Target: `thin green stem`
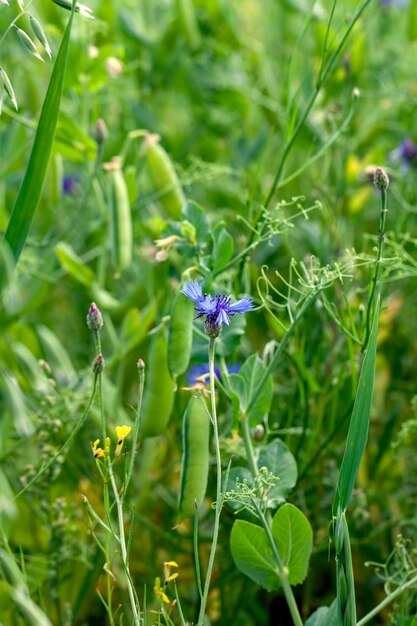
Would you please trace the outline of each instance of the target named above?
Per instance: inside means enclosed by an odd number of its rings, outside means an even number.
[[[193,542],[195,565],[196,577],[197,585],[200,601],[202,601],[203,595],[201,579],[201,575],[199,555],[198,542],[198,511],[196,507],[196,511],[194,516],[193,533]]]
[[[139,367],[139,383],[138,398],[136,414],[133,432],[132,448],[127,476],[125,482],[124,487],[123,500],[124,498],[133,473],[136,452],[140,426],[140,419],[142,406],[143,396],[145,377],[145,371],[143,367]]]
[[[92,405],[95,396],[97,385],[98,376],[97,373],[94,377],[93,388],[86,407],[68,438],[58,451],[45,466],[43,466],[33,478],[14,496],[15,501],[24,493],[46,472],[69,447],[82,427]]]
[[[280,580],[283,592],[295,626],[303,626],[303,622],[300,615],[297,604],[282,561],[278,551],[277,546],[272,534],[270,526],[262,510],[256,505],[257,513],[268,538],[277,567],[277,574]]]
[[[382,252],[385,233],[387,209],[387,190],[381,190],[381,207],[378,234],[378,241],[377,256],[371,283],[371,287],[368,301],[366,317],[366,332],[363,344],[362,350],[365,351],[369,341],[371,321],[371,316],[373,308],[373,305],[378,288],[378,284],[380,269],[382,258]]]
[[[123,504],[119,494],[114,475],[111,462],[109,461],[108,466],[110,481],[112,486],[114,498],[116,503],[119,529],[119,542],[122,560],[126,575],[126,579],[133,618],[135,626],[140,626],[140,608],[138,608],[136,600],[136,595],[133,588],[132,580],[130,575],[126,545],[124,526]]]
[[[244,443],[248,464],[253,477],[257,476],[258,469],[256,460],[252,441],[251,436],[249,424],[249,418],[246,413],[241,416],[241,423]]]
[[[358,621],[356,626],[364,626],[382,610],[392,602],[405,591],[413,586],[417,585],[417,576],[414,577],[399,587],[391,593],[380,603],[365,616],[360,620]]]
[[[217,475],[215,518],[214,522],[213,535],[207,571],[197,625],[198,626],[203,626],[205,611],[211,580],[218,538],[222,499],[222,475],[220,446],[216,408],[215,395],[215,379],[214,368],[215,346],[215,339],[211,338],[209,344],[209,358],[210,386],[212,421],[213,425]]]

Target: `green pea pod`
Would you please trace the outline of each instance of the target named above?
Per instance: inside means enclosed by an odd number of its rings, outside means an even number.
[[[132,258],[133,239],[132,230],[132,223],[130,206],[127,187],[123,174],[119,166],[115,165],[109,172],[110,180],[111,231],[112,231],[112,247],[115,270],[122,271],[131,265]]]
[[[183,417],[183,448],[179,497],[178,502],[180,520],[195,514],[196,509],[202,502],[206,492],[209,467],[209,455],[210,421],[203,399],[193,397],[188,404]]]
[[[182,293],[178,293],[174,300],[171,311],[171,315],[168,333],[168,365],[172,378],[175,379],[180,375],[184,373],[188,367],[190,359],[192,343],[192,322],[194,314],[194,310],[189,301]]]
[[[176,5],[179,22],[185,37],[188,43],[193,49],[198,47],[200,42],[200,34],[196,17],[193,0],[176,0]]]
[[[154,185],[160,203],[169,216],[176,220],[180,219],[183,206],[187,203],[179,180],[171,160],[165,150],[159,143],[159,135],[149,134],[145,137],[146,157],[150,175]]]
[[[167,360],[167,343],[162,332],[160,332],[153,337],[149,352],[148,360],[146,364],[147,376],[147,381],[142,410],[140,433],[142,438],[158,436],[166,429],[173,406],[174,396],[174,386],[168,369]]]

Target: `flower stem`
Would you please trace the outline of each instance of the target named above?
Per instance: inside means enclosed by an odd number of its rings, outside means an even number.
[[[108,467],[109,475],[117,508],[117,512],[119,529],[119,542],[122,560],[125,571],[129,597],[133,616],[133,622],[134,626],[140,626],[140,610],[137,605],[137,597],[134,590],[129,568],[124,528],[123,506],[116,483],[111,462],[109,460]]]
[[[370,291],[368,301],[366,317],[366,332],[362,347],[362,351],[366,350],[369,341],[371,320],[371,316],[376,293],[377,291],[380,268],[382,257],[382,251],[385,234],[387,207],[387,190],[381,190],[381,207],[378,234],[378,241],[377,256],[372,278]]]
[[[211,338],[209,344],[209,361],[210,383],[211,407],[212,419],[214,434],[214,439],[216,459],[217,477],[215,517],[212,542],[203,593],[197,625],[198,626],[203,626],[205,611],[211,580],[218,538],[220,517],[222,505],[221,496],[222,498],[222,474],[220,448],[215,398],[215,382],[214,367],[215,345],[215,339]]]
[[[137,447],[137,443],[139,434],[140,420],[143,396],[145,376],[145,371],[143,368],[139,368],[139,382],[138,399],[136,415],[133,431],[132,450],[127,475],[124,486],[123,495],[123,499],[124,499],[129,483],[131,479],[134,467],[135,458]]]

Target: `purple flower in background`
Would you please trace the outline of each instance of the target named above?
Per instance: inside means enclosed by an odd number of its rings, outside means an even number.
[[[409,169],[412,163],[416,162],[417,158],[417,144],[412,141],[412,140],[408,138],[403,140],[399,146],[395,150],[390,153],[390,160],[394,162],[400,162],[403,169]]]
[[[201,377],[209,375],[209,363],[201,363],[193,366],[189,371],[187,375],[189,385],[195,385]],[[215,370],[215,375],[219,380],[220,376],[220,371],[218,367],[215,367],[214,372]]]
[[[209,373],[209,363],[199,363],[191,367],[187,374],[188,382],[190,385],[194,385],[199,382],[199,378],[204,376],[208,377]],[[229,374],[238,373],[240,367],[240,363],[236,363],[228,366],[228,370]],[[220,369],[216,366],[214,370],[215,372],[215,376],[220,380],[222,379]]]
[[[205,324],[206,332],[209,337],[214,338],[218,336],[223,324],[229,325],[231,317],[236,313],[242,314],[253,309],[253,300],[249,297],[245,297],[235,303],[231,303],[231,296],[219,295],[213,297],[207,294],[203,295],[200,283],[196,280],[190,280],[181,291],[184,295],[196,303],[195,309],[197,313],[195,319],[206,316]]]
[[[398,7],[399,8],[407,6],[409,4],[409,0],[381,0],[381,5],[386,6]]]
[[[74,194],[77,190],[78,189],[78,185],[76,179],[73,177],[67,176],[63,178],[62,185],[62,190],[64,195],[70,195]]]

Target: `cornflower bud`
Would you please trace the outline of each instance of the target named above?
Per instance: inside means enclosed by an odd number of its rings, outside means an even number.
[[[104,324],[102,315],[97,305],[93,302],[90,306],[87,317],[87,325],[90,330],[94,332],[99,332]]]
[[[97,144],[102,145],[106,140],[108,135],[108,131],[105,123],[103,119],[99,118],[96,122],[95,126],[92,133],[93,137]]]
[[[373,182],[376,187],[381,191],[385,191],[388,189],[389,185],[389,179],[388,175],[382,168],[378,167],[375,170]]]
[[[103,355],[101,353],[96,356],[92,366],[93,372],[93,373],[97,375],[102,373],[103,372],[105,363]]]

